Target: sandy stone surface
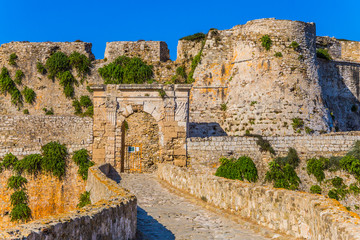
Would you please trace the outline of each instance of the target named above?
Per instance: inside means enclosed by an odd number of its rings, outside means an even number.
[[[142,239],[165,239],[169,240],[174,239],[194,239],[198,240],[207,239],[230,239],[253,240],[268,239],[257,234],[248,229],[244,229],[241,224],[204,208],[196,204],[185,198],[171,192],[159,183],[155,175],[149,174],[122,174],[121,177],[120,185],[128,189],[138,197],[138,220],[137,227]],[[272,237],[276,237],[276,234]]]

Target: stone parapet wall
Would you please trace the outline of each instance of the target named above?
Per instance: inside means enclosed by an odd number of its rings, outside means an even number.
[[[345,133],[336,133],[320,135],[292,136],[274,136],[262,137],[270,142],[277,154],[284,155],[290,147],[295,148],[300,156],[305,157],[311,157],[319,155],[323,156],[340,155],[344,154],[351,149],[355,141],[360,140],[360,132],[349,132]],[[226,156],[244,154],[248,155],[254,153],[259,153],[259,146],[256,144],[257,138],[248,136],[241,136],[237,137],[227,136],[219,136],[221,137],[195,138],[187,138],[187,149],[189,155],[194,162],[192,163],[202,163],[216,161],[222,156]]]
[[[127,191],[121,188],[112,180],[108,178],[102,171],[106,170],[107,166],[96,166],[89,169],[89,176],[92,180],[88,182],[87,187],[92,190],[91,194],[93,200],[94,195],[100,194],[101,198],[96,202],[79,210],[60,215],[50,217],[20,225],[15,228],[0,231],[0,239],[45,239],[49,240],[56,239],[125,239],[135,239],[136,232],[137,202],[135,196],[131,194]]]
[[[0,157],[4,156],[6,153],[10,152],[17,156],[23,156],[40,152],[41,147],[51,141],[56,141],[66,145],[69,152],[70,153],[83,148],[92,151],[93,136],[92,130],[93,126],[93,120],[87,117],[57,116],[35,116],[28,115],[24,116],[0,116]]]
[[[131,57],[140,57],[143,61],[149,62],[166,61],[170,59],[169,51],[166,43],[162,41],[119,41],[115,42],[108,42],[106,45],[105,53],[104,57],[109,61],[112,61],[118,57],[124,55]]]
[[[221,178],[205,173],[200,173],[170,165],[161,164],[158,168],[158,177],[176,188],[187,192],[199,198],[206,198],[207,202],[223,209],[230,210],[242,217],[249,218],[259,224],[285,233],[295,237],[301,237],[306,239],[331,240],[351,240],[360,239],[360,219],[358,215],[347,211],[344,207],[335,200],[329,199],[320,195],[305,193],[254,185],[249,183]]]

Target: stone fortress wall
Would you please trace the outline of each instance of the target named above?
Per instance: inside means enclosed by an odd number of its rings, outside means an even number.
[[[93,120],[90,118],[85,118],[70,116],[0,116],[0,157],[11,152],[20,159],[27,155],[40,153],[42,146],[52,141],[56,141],[66,145],[70,156],[67,160],[67,165],[65,177],[61,180],[56,177],[43,173],[36,176],[24,174],[28,182],[26,186],[29,197],[29,206],[32,212],[32,219],[40,219],[47,216],[57,214],[61,214],[75,209],[78,203],[80,194],[85,191],[85,183],[77,173],[78,168],[70,158],[73,152],[82,149],[87,149],[91,154],[93,141]],[[14,173],[9,170],[1,172],[0,185],[0,229],[14,225],[10,220],[9,213],[11,209],[10,201],[10,197],[12,190],[7,188],[7,181]]]
[[[111,178],[111,169],[109,164],[105,164],[100,166],[95,166],[89,169],[89,176],[86,188],[90,190],[91,205],[87,206],[80,210],[69,212],[65,214],[48,217],[40,220],[34,221],[3,230],[0,229],[0,239],[48,239],[98,239],[135,239],[136,235],[137,202],[136,197],[124,189],[120,188],[118,184]]]
[[[243,135],[246,131],[264,135],[285,135],[294,134],[291,124],[293,118],[302,118],[309,129],[319,132],[360,130],[360,123],[353,120],[359,118],[359,79],[360,65],[359,50],[360,42],[342,41],[326,37],[316,37],[315,24],[295,21],[268,19],[259,19],[225,30],[211,29],[207,35],[200,62],[195,71],[190,103],[190,136]],[[36,61],[44,63],[53,51],[60,50],[69,55],[74,51],[86,54],[90,59],[94,59],[91,49],[91,43],[78,42],[58,43],[47,42],[43,43],[13,42],[0,46],[0,65],[8,68],[12,77],[19,68],[26,74],[20,90],[27,85],[35,90],[37,97],[34,105],[25,104],[23,109],[27,108],[31,114],[39,115],[44,114],[42,108],[53,108],[56,115],[73,115],[72,99],[66,99],[56,79],[54,82],[36,71]],[[188,73],[191,68],[192,59],[202,50],[202,41],[179,40],[177,58],[174,62],[169,59],[169,51],[165,42],[140,40],[135,42],[108,42],[105,51],[105,59],[93,61],[93,67],[90,74],[84,83],[75,88],[75,97],[86,95],[93,96],[86,90],[87,86],[104,83],[97,71],[101,67],[122,55],[137,56],[154,66],[154,79],[161,83],[170,82],[178,66],[185,66]],[[22,111],[11,105],[10,96],[0,95],[0,114],[23,115]],[[327,48],[335,61],[326,61],[316,57],[316,48]],[[267,52],[261,44],[261,37],[268,34],[273,44]],[[11,53],[18,54],[17,66],[9,66],[8,60]],[[294,40],[300,45],[296,50],[290,46]],[[276,57],[275,53],[281,53],[282,57]],[[306,134],[304,130],[299,134]]]

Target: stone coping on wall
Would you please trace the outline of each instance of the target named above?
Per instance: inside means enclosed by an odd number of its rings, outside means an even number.
[[[55,239],[135,239],[136,232],[137,202],[136,197],[126,190],[120,187],[115,181],[108,178],[106,174],[108,174],[110,168],[106,164],[99,166],[95,166],[89,169],[89,177],[93,180],[87,183],[87,188],[91,190],[90,194],[92,199],[96,199],[96,202],[81,209],[67,213],[49,217],[23,224],[11,229],[7,229],[0,231],[0,239],[48,239],[46,240]],[[93,196],[100,193],[100,197],[96,198]]]
[[[187,192],[199,198],[206,198],[207,202],[223,209],[229,210],[242,217],[250,219],[261,225],[277,230],[298,238],[325,240],[351,240],[360,239],[360,219],[358,215],[349,211],[337,201],[320,195],[256,185],[236,180],[230,180],[214,176],[210,174],[179,167],[167,164],[159,164],[157,173],[159,178],[167,182],[176,188]]]
[[[192,88],[192,84],[116,84],[116,89],[119,90],[156,90],[165,89],[184,90],[189,90]],[[90,88],[95,91],[103,91],[105,90],[107,85],[105,84],[102,84],[98,85],[92,85]],[[115,84],[110,84],[113,85]]]

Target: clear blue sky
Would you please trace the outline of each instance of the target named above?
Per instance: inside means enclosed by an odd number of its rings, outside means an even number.
[[[274,0],[218,1],[183,0],[179,1],[156,1],[130,0],[124,1],[90,0],[86,1],[68,0],[57,1],[31,0],[24,1],[8,0],[0,0],[0,44],[12,41],[30,41],[34,42],[47,41],[73,41],[78,39],[93,43],[93,51],[96,58],[103,58],[106,42],[113,41],[135,41],[140,39],[149,40],[161,40],[167,42],[172,60],[176,58],[176,49],[178,38],[198,32],[207,32],[210,28],[227,29],[254,19],[274,17],[278,19],[298,20],[317,23],[317,36],[328,36],[360,41],[360,0],[330,0],[324,1],[310,0],[288,1],[282,0],[278,1]]]

